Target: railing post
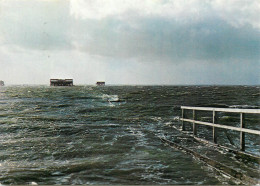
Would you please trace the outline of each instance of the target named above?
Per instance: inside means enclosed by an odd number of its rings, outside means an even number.
[[[187,130],[185,128],[185,123],[182,119],[182,131],[183,131]],[[186,117],[185,113],[185,109],[182,109],[182,118],[184,119]]]
[[[194,109],[193,111],[193,121],[194,119],[193,126],[193,135],[196,136],[197,134],[197,126],[195,122],[196,118],[197,119],[196,115],[196,111]]]
[[[241,151],[245,151],[245,133],[241,131],[240,134],[240,149]],[[240,127],[241,129],[245,127],[245,124],[244,113],[240,113]]]
[[[216,143],[217,143],[217,130],[213,125],[213,142]],[[217,121],[217,114],[215,110],[213,110],[213,123],[214,125]]]

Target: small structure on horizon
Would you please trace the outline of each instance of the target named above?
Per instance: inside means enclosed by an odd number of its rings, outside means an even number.
[[[73,86],[73,79],[50,79],[50,86]]]
[[[105,82],[103,81],[99,81],[95,83],[97,84],[95,85],[100,86],[105,86]]]
[[[4,81],[0,80],[0,86],[4,86]]]

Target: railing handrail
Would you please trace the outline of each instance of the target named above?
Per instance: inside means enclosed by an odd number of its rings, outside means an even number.
[[[246,109],[230,108],[222,108],[206,107],[195,107],[185,106],[181,106],[181,109],[193,110],[210,111],[224,112],[241,113],[247,113],[256,114],[260,114],[260,109]]]
[[[199,120],[186,119],[180,118],[181,121],[190,122],[190,123],[194,123],[202,125],[210,126],[219,128],[232,130],[240,132],[244,132],[253,134],[260,135],[260,131],[258,130],[249,129],[237,127],[228,126],[228,125],[215,124],[207,122],[197,121]]]
[[[260,109],[246,109],[228,108],[224,108],[204,107],[199,107],[181,106],[182,113],[182,117],[180,119],[182,122],[182,130],[186,130],[185,129],[184,121],[185,122],[193,123],[193,135],[196,136],[197,134],[197,124],[209,126],[211,126],[213,130],[213,142],[217,144],[217,133],[216,128],[221,128],[225,129],[234,130],[240,132],[240,150],[244,151],[245,149],[245,133],[248,133],[260,135],[260,131],[258,130],[246,129],[245,126],[245,113],[254,114],[260,114]],[[240,127],[234,127],[225,125],[217,124],[217,112],[224,112],[239,113],[240,115]],[[196,111],[207,111],[212,112],[212,123],[200,121],[197,120],[197,115]],[[193,114],[193,118],[192,119],[184,118],[186,117],[185,110],[192,110]]]

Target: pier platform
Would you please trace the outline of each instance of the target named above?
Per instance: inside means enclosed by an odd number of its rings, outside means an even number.
[[[50,79],[50,86],[73,86],[73,79]]]
[[[252,156],[221,146],[193,136],[192,132],[184,132],[179,128],[172,126],[168,126],[168,131],[174,135],[167,133],[164,137],[160,136],[161,141],[172,148],[179,150],[186,154],[193,156],[195,160],[199,161],[203,166],[211,168],[220,174],[223,174],[236,180],[237,184],[255,185],[259,184],[260,174],[259,166],[260,160],[258,156]]]
[[[99,81],[95,83],[97,84],[95,85],[100,86],[105,86],[105,82],[103,81]]]

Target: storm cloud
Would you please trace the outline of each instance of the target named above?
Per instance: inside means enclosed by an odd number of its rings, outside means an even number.
[[[231,59],[240,59],[242,58],[256,60],[260,58],[260,34],[258,30],[249,25],[237,28],[233,27],[222,20],[215,18],[207,19],[189,23],[179,23],[174,20],[164,19],[160,17],[151,17],[139,18],[134,20],[134,26],[129,25],[125,20],[119,20],[116,18],[111,17],[97,21],[89,20],[77,24],[78,28],[73,36],[73,46],[81,51],[97,55],[108,56],[112,56],[120,58],[135,58],[141,61],[150,61],[159,60],[163,62],[178,62],[184,60],[195,59],[199,59],[215,61]]]
[[[45,83],[48,78],[53,76],[76,77],[80,83],[91,83],[97,79],[107,80],[112,83],[133,84],[259,84],[260,19],[259,21],[260,3],[256,0],[249,1],[235,0],[224,1],[220,0],[203,1],[195,0],[184,1],[174,0],[76,0],[0,0],[0,54],[1,60],[0,79],[6,79],[13,83],[19,83],[15,77],[19,75],[21,81],[28,83]],[[34,81],[29,77],[28,73],[35,76]],[[11,72],[16,75],[12,77],[8,76]],[[233,76],[241,77],[235,80]],[[87,73],[89,78],[84,78]],[[186,77],[181,71],[185,71]]]

